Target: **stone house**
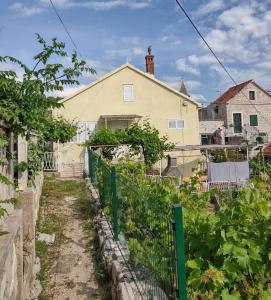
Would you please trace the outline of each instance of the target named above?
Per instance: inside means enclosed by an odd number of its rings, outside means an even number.
[[[264,89],[252,80],[250,80],[230,88],[217,99],[204,108],[202,108],[199,112],[201,143],[206,144],[217,143],[214,138],[216,135],[221,137],[218,143],[233,144],[239,144],[243,142],[248,142],[249,144],[264,143],[271,141],[271,95]]]

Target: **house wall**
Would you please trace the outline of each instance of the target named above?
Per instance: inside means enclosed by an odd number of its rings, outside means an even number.
[[[211,120],[209,121],[200,121],[200,134],[212,134],[219,128],[223,129],[224,127],[224,121],[220,120]]]
[[[64,102],[64,108],[54,112],[70,120],[93,121],[98,122],[98,126],[103,126],[100,116],[105,115],[138,114],[149,120],[152,125],[158,129],[161,135],[167,135],[169,140],[179,146],[191,144],[199,144],[199,131],[198,110],[197,105],[178,94],[171,91],[155,82],[151,78],[145,77],[127,66],[118,72],[77,95]],[[63,164],[82,164],[84,161],[84,151],[83,147],[70,143],[61,146],[62,158]],[[134,84],[134,101],[123,101],[123,84]],[[185,129],[168,129],[168,119],[185,119]]]
[[[268,141],[271,141],[271,97],[265,92],[260,89],[255,85],[253,83],[249,83],[246,87],[227,103],[227,126],[228,124],[227,135],[229,136],[234,135],[234,128],[229,125],[233,124],[233,112],[242,112],[242,120],[245,138],[249,140],[253,140],[257,136],[259,132],[266,132],[268,135]],[[258,126],[253,127],[249,125],[249,115],[258,115]],[[250,90],[255,91],[256,96],[256,100],[249,100],[248,96]]]

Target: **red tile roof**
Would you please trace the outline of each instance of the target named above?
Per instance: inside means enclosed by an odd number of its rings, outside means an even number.
[[[263,155],[266,157],[270,157],[271,155],[271,144],[269,144],[263,148]]]
[[[239,93],[245,86],[251,82],[252,82],[252,80],[248,80],[250,81],[247,81],[237,85],[230,88],[223,94],[212,103],[215,104],[219,104],[228,102],[231,99]]]

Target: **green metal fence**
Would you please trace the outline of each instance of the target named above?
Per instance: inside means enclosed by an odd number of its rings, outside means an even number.
[[[111,166],[106,162],[97,154],[88,148],[89,162],[89,175],[92,183],[97,186],[100,196],[102,208],[110,223],[113,233],[114,240],[119,241],[124,234],[130,253],[129,258],[126,262],[138,289],[139,293],[143,299],[178,299],[187,300],[186,287],[184,246],[184,236],[182,218],[182,208],[179,204],[166,211],[159,208],[159,205],[153,205],[155,199],[150,198],[154,195],[148,194],[137,185],[136,178],[123,175],[117,171],[115,166]]]

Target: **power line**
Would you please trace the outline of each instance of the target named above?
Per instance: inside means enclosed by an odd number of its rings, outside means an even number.
[[[177,4],[189,21],[197,33],[210,51],[217,61],[222,68],[236,86],[238,85],[238,84],[230,73],[228,69],[226,67],[218,57],[214,51],[204,37],[195,24],[186,11],[179,1],[180,0],[175,0]],[[241,92],[249,102],[254,108],[259,115],[261,115],[264,120],[271,124],[271,120],[267,119],[257,108],[255,104],[251,102],[246,94],[241,90]]]
[[[213,55],[217,61],[227,74],[235,84],[236,86],[237,84],[237,83],[231,75],[227,69],[215,53],[204,37],[198,29],[197,27],[190,17],[186,11],[183,7],[178,0],[176,0],[176,2],[179,7],[183,12],[190,22],[194,28],[195,30],[201,38]]]
[[[71,35],[63,20],[57,10],[52,0],[50,0],[50,3],[55,13],[62,25],[66,33],[70,39],[73,45],[77,51],[80,56],[82,60],[84,60],[83,56],[80,51],[77,45]]]

